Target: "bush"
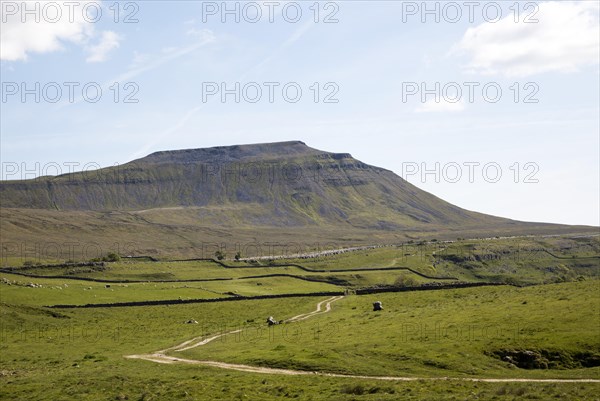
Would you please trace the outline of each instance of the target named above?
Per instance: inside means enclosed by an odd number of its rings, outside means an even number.
[[[116,262],[120,260],[122,258],[117,253],[113,252],[109,253],[104,258],[103,256],[102,261],[109,262]]]
[[[340,390],[342,394],[362,395],[366,393],[364,386],[358,384],[356,385],[344,385]]]
[[[391,387],[380,387],[376,386],[368,388],[360,384],[352,385],[346,384],[339,390],[343,394],[362,395],[369,394],[373,394],[382,393],[393,394],[395,393],[395,389]]]
[[[414,286],[418,284],[417,280],[414,277],[406,275],[401,275],[395,280],[394,285],[400,287],[410,287]]]
[[[518,286],[522,285],[522,283],[519,279],[515,277],[508,276],[503,278],[500,281],[508,285]]]
[[[223,260],[225,258],[225,254],[221,251],[219,250],[214,253],[216,254],[214,254],[218,261],[219,260]]]

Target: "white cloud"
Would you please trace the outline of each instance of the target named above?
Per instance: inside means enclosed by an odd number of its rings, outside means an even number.
[[[103,31],[99,43],[93,46],[88,47],[87,50],[89,52],[89,56],[86,58],[86,62],[102,62],[106,60],[109,52],[114,49],[119,47],[119,42],[121,38],[118,34],[112,31]]]
[[[554,1],[538,3],[539,9],[534,17],[538,23],[515,23],[512,14],[495,23],[485,22],[473,28],[468,29],[459,43],[452,49],[451,54],[465,54],[471,57],[466,67],[466,71],[488,75],[502,75],[510,77],[527,76],[547,72],[575,72],[584,66],[597,64],[599,59],[600,39],[599,17],[600,7],[598,3],[593,1],[567,2]]]
[[[89,45],[98,35],[96,30],[93,11],[82,12],[83,9],[94,10],[101,6],[101,1],[83,1],[77,2],[42,0],[33,2],[3,2],[1,9],[0,61],[26,61],[31,54],[38,53],[42,54],[65,50],[66,45],[74,44],[83,48],[88,53],[87,62],[97,62],[104,61],[111,50],[119,46],[120,37],[113,31],[102,31],[96,45]],[[25,8],[29,13],[24,13]]]
[[[69,7],[63,2],[51,2],[47,0],[43,0],[29,3],[28,8],[32,10],[36,7],[38,16],[38,22],[35,15],[27,14],[23,15],[25,22],[21,21],[23,8],[26,3],[18,2],[2,2],[1,13],[0,59],[10,61],[27,60],[29,53],[45,53],[63,50],[66,42],[76,43],[81,45],[85,44],[93,34],[93,27],[92,23],[85,21],[81,12],[72,12],[73,20],[69,19]],[[44,13],[44,7],[49,3],[54,3],[54,8],[48,7]],[[85,1],[77,3],[82,7],[91,1]],[[52,22],[56,18],[58,8],[61,17]]]
[[[441,112],[460,112],[464,110],[465,106],[462,101],[452,102],[447,101],[442,97],[438,103],[433,99],[428,100],[419,107],[414,110],[418,113]]]

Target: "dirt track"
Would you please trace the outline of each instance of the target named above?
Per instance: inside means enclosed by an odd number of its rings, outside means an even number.
[[[124,358],[135,359],[140,359],[165,364],[183,363],[188,364],[202,365],[244,372],[267,374],[290,375],[297,376],[301,375],[331,377],[377,380],[392,381],[415,381],[422,380],[437,381],[441,380],[454,381],[489,382],[526,382],[549,383],[600,383],[600,379],[531,379],[509,378],[472,378],[464,377],[460,378],[442,377],[409,377],[387,376],[375,376],[353,375],[281,369],[262,367],[213,361],[194,360],[175,357],[167,355],[168,352],[179,352],[205,345],[223,336],[238,333],[240,329],[205,338],[197,337],[172,347],[149,354],[133,355],[128,355]],[[317,315],[331,311],[331,304],[345,297],[336,296],[317,303],[315,311],[298,315],[286,320],[286,323],[301,321]],[[326,310],[321,310],[324,303]]]

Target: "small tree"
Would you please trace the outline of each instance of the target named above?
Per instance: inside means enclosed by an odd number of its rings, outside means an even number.
[[[214,254],[218,261],[219,260],[223,260],[225,258],[225,254],[220,250],[219,250],[214,253],[216,254]]]
[[[239,261],[241,257],[241,252],[239,251],[235,254],[234,259],[237,261]]]

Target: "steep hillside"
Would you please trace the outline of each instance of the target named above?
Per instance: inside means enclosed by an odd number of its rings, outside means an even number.
[[[143,249],[160,253],[168,248],[182,254],[194,254],[200,243],[211,241],[225,242],[283,240],[299,242],[334,241],[341,246],[394,241],[409,238],[444,237],[586,231],[591,228],[517,222],[461,209],[417,188],[390,171],[363,163],[346,153],[330,153],[311,148],[299,141],[158,152],[121,166],[86,172],[21,181],[0,182],[1,228],[3,241],[47,242],[52,236],[65,241],[135,241]]]
[[[420,190],[389,171],[365,164],[344,153],[329,153],[313,149],[298,141],[292,142],[159,152],[121,166],[90,172],[42,178],[20,182],[10,181],[0,184],[0,201],[3,207],[90,211],[105,211],[109,210],[134,211],[163,208],[192,207],[197,217],[225,222],[238,221],[260,225],[292,225],[348,223],[353,226],[386,229],[412,228],[423,225],[470,225],[501,220],[463,210]]]

